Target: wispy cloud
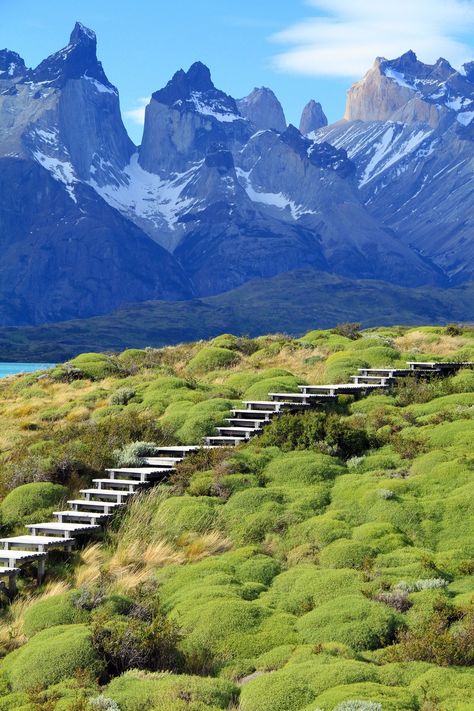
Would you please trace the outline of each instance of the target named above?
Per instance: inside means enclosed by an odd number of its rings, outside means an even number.
[[[474,0],[398,0],[394,3],[377,0],[307,0],[306,4],[316,11],[312,17],[308,17],[276,34],[270,39],[288,47],[273,58],[274,67],[283,72],[315,76],[360,77],[371,65],[377,56],[395,58],[410,49],[414,50],[424,62],[433,62],[442,55],[457,66],[472,58],[473,52],[466,39],[474,28]]]
[[[145,111],[146,107],[149,102],[151,97],[141,97],[136,101],[137,106],[135,108],[124,111],[124,116],[130,119],[135,123],[142,126],[144,125],[145,115]]]

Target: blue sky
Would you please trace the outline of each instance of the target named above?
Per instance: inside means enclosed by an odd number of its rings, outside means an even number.
[[[385,3],[380,0],[232,0],[20,0],[0,0],[0,46],[18,51],[31,66],[66,44],[76,18],[95,30],[98,36],[98,53],[109,79],[119,88],[124,119],[132,138],[139,143],[141,135],[140,107],[146,97],[165,84],[177,68],[186,68],[199,59],[209,65],[216,86],[238,98],[249,93],[255,85],[272,87],[282,103],[288,120],[298,124],[303,105],[311,98],[321,101],[331,121],[343,116],[346,89],[369,68],[376,56],[394,57],[412,48],[423,61],[432,62],[443,55],[456,66],[474,57],[474,0],[399,0],[395,3]]]

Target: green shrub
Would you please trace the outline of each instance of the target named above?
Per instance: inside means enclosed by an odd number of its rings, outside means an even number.
[[[134,389],[126,387],[122,387],[115,391],[110,397],[110,403],[113,405],[121,405],[125,406],[135,397],[136,393]]]
[[[287,376],[271,377],[262,379],[250,386],[245,392],[242,397],[243,400],[268,400],[270,392],[298,392],[298,386],[301,382],[301,380],[292,375]]]
[[[140,467],[143,463],[143,457],[152,456],[156,453],[156,444],[149,442],[144,442],[138,441],[125,445],[120,449],[115,450],[113,454],[115,461],[116,467]]]
[[[360,574],[353,570],[333,570],[319,569],[310,564],[304,564],[292,568],[275,577],[269,590],[260,598],[263,603],[281,610],[297,615],[302,615],[317,607],[338,597],[353,593],[358,593],[362,585],[362,579]]]
[[[350,594],[338,597],[334,600],[324,603],[298,620],[297,627],[304,642],[313,644],[329,642],[340,642],[349,646],[356,650],[362,650],[375,649],[385,645],[393,639],[399,620],[397,614],[382,604],[368,600],[361,595]]]
[[[360,704],[365,701],[369,701],[377,707],[382,707],[383,711],[416,711],[420,708],[415,694],[408,689],[385,686],[381,684],[367,682],[336,686],[320,694],[315,700],[314,707],[332,708],[365,709],[365,706],[352,706],[346,707],[345,704]]]
[[[188,372],[199,373],[204,373],[223,368],[227,368],[235,364],[239,361],[240,357],[236,352],[227,348],[215,347],[205,347],[189,361],[187,366]]]
[[[32,516],[38,515],[41,511],[47,515],[68,493],[67,488],[61,485],[48,482],[38,482],[19,486],[9,493],[0,504],[0,509],[4,523],[9,524],[14,524],[22,522],[28,522]]]
[[[73,591],[72,591],[48,597],[32,604],[25,612],[23,622],[23,629],[27,637],[31,637],[39,631],[60,625],[66,625],[87,622],[89,616],[87,612],[74,605],[74,599],[77,593]]]
[[[167,669],[176,670],[180,667],[180,657],[177,650],[179,631],[175,623],[168,621],[155,604],[154,609],[139,608],[140,615],[133,614],[133,608],[127,616],[109,614],[105,608],[97,610],[93,615],[91,631],[93,645],[99,658],[112,676],[120,674],[131,668],[154,671]]]
[[[340,539],[331,543],[321,551],[320,558],[321,565],[328,568],[351,568],[362,569],[375,554],[374,549],[370,546],[361,542],[344,539]]]
[[[270,585],[271,581],[280,571],[280,564],[269,556],[263,555],[257,555],[250,558],[240,565],[237,571],[238,577],[241,582],[253,582],[260,583],[266,586]]]
[[[232,401],[219,398],[213,398],[196,404],[188,408],[185,415],[184,420],[179,428],[176,432],[179,441],[185,444],[194,444],[199,443],[204,436],[214,434],[216,426],[224,423],[225,418],[230,416],[230,410],[232,406]]]
[[[112,358],[100,353],[84,353],[71,360],[67,365],[78,369],[85,375],[92,380],[99,380],[119,372],[119,368],[117,363]]]
[[[161,711],[186,710],[187,704],[182,706],[180,702],[188,702],[190,710],[202,711],[218,709],[228,709],[238,695],[238,688],[230,682],[221,679],[201,678],[192,676],[130,671],[112,680],[105,692],[107,696],[116,701],[122,711]]]
[[[183,496],[169,498],[161,503],[155,515],[153,525],[155,529],[161,531],[164,537],[171,541],[177,540],[181,535],[189,533],[205,533],[211,529],[216,519],[219,502],[211,497],[199,497]]]
[[[84,625],[75,624],[71,625],[63,625],[42,630],[36,634],[23,646],[7,655],[2,662],[0,669],[4,672],[14,692],[31,689],[40,686],[48,686],[72,677],[80,670],[88,670],[95,677],[101,670],[101,665],[92,644],[90,630]]]
[[[340,462],[336,459],[327,455],[309,452],[290,452],[272,460],[267,466],[264,473],[266,478],[274,484],[289,484],[295,486],[301,486],[310,485],[319,482],[333,479],[338,475],[344,473],[344,469]]]

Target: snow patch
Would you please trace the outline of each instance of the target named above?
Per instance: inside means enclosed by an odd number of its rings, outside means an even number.
[[[318,214],[318,211],[311,210],[306,208],[302,205],[296,203],[283,193],[281,192],[276,193],[259,191],[254,188],[251,183],[250,178],[251,171],[246,172],[239,168],[236,169],[238,177],[242,182],[247,194],[252,201],[262,204],[275,207],[281,210],[289,210],[294,220],[298,220],[302,216],[310,214]]]
[[[199,92],[191,92],[191,101],[196,111],[201,114],[212,117],[221,122],[233,122],[239,120],[243,120],[241,116],[230,111],[225,105],[221,104],[217,101],[206,101],[205,95]]]
[[[111,87],[106,86],[92,77],[87,76],[86,74],[81,77],[86,80],[92,84],[99,93],[109,93],[114,95],[118,94],[117,90]]]
[[[54,179],[64,184],[69,195],[73,201],[77,203],[77,199],[75,195],[73,185],[76,181],[73,166],[69,161],[65,161],[45,155],[38,151],[37,151],[32,154],[37,161],[37,162],[50,172]]]
[[[463,112],[458,114],[457,119],[458,122],[465,126],[469,126],[474,118],[474,111],[469,111],[467,112]]]
[[[403,73],[396,71],[392,69],[385,69],[384,72],[385,76],[395,81],[398,85],[411,90],[414,90],[414,87],[406,81],[405,75]]]
[[[100,186],[92,179],[89,184],[112,206],[124,213],[149,221],[156,227],[162,227],[164,222],[171,230],[175,230],[180,215],[193,204],[193,200],[182,196],[181,193],[192,178],[200,164],[181,174],[175,174],[170,180],[165,180],[154,174],[144,170],[138,163],[138,154],[134,154],[124,170],[125,181],[120,184],[109,184]]]
[[[464,97],[458,96],[445,102],[446,107],[455,111],[459,111],[463,109],[463,108],[471,103],[471,99]]]

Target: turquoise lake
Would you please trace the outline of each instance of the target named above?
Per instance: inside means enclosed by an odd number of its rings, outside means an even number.
[[[54,366],[54,364],[48,363],[0,363],[0,378],[19,373],[34,372],[34,371],[46,369]]]

